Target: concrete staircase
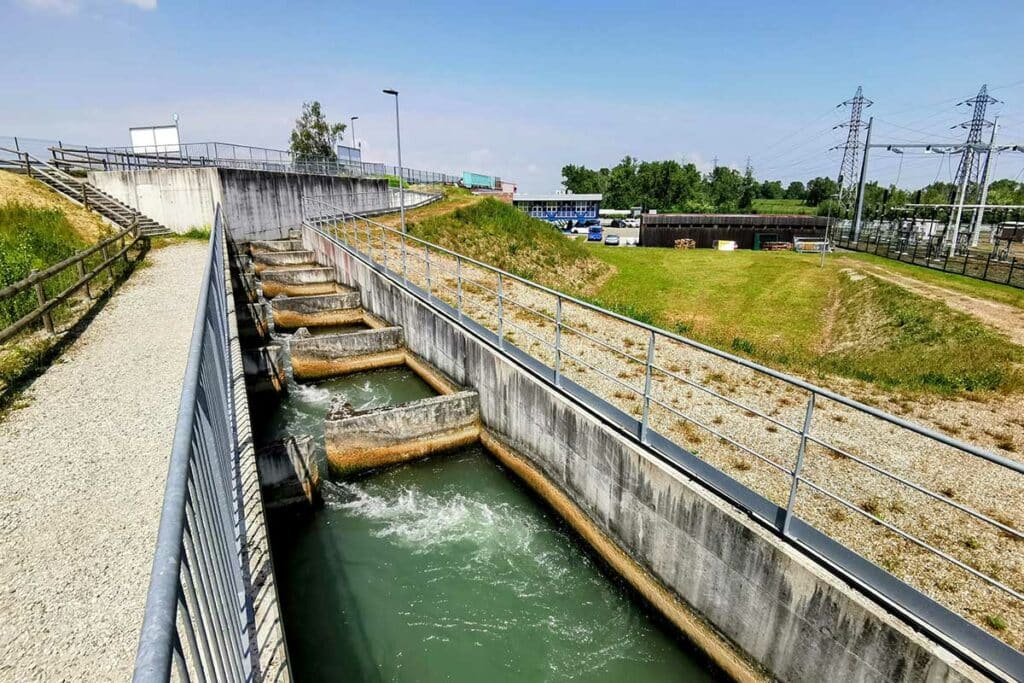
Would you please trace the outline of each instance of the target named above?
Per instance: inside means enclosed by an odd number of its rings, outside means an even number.
[[[92,210],[123,228],[128,228],[137,220],[142,235],[149,236],[171,234],[170,230],[166,227],[82,179],[71,175],[53,166],[26,153],[13,150],[3,149],[2,151],[16,155],[14,159],[0,156],[0,169],[23,173],[42,182],[54,190],[74,202]]]

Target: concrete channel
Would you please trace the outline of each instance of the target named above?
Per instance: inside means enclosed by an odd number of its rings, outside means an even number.
[[[302,563],[293,553],[321,552],[332,529],[384,524],[369,531],[370,537],[417,538],[430,548],[437,528],[462,517],[448,508],[427,523],[403,519],[420,502],[417,492],[436,485],[448,460],[472,470],[481,454],[543,504],[549,516],[586,550],[573,557],[583,566],[596,556],[601,571],[628,584],[628,602],[649,641],[631,643],[650,659],[631,668],[619,660],[605,662],[596,680],[633,676],[648,680],[684,679],[915,681],[987,680],[981,674],[874,603],[715,496],[545,386],[453,320],[442,318],[407,290],[308,231],[281,241],[250,242],[242,280],[249,298],[248,321],[254,331],[247,373],[254,406],[268,406],[257,432],[257,462],[266,506],[276,512],[281,541],[270,535],[276,564],[299,581],[330,581],[326,568]],[[347,584],[323,604],[308,605],[310,594],[281,587],[286,632],[294,669],[331,664],[331,658],[310,645],[310,627],[332,629],[331,613],[355,629],[344,637],[345,664],[366,676],[403,676],[360,649],[378,647],[358,586]],[[319,558],[329,565],[349,568],[347,543],[364,549],[374,544],[331,536],[337,556]],[[406,499],[382,484],[405,481]],[[314,394],[315,409],[293,407]],[[479,676],[494,673],[479,661]],[[606,632],[603,637],[622,640],[626,635]],[[656,663],[672,662],[671,674]],[[318,540],[301,541],[307,531]],[[458,679],[468,672],[445,672]],[[423,550],[412,547],[408,559]]]

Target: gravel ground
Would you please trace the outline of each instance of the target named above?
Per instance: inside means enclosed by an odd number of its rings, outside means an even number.
[[[151,251],[152,266],[136,272],[55,365],[48,369],[27,391],[28,406],[8,414],[0,426],[0,680],[127,680],[130,676],[142,617],[182,379],[207,247],[197,241]]]
[[[803,483],[796,502],[797,515],[1015,647],[1024,648],[1024,605],[999,589],[903,539],[862,514],[866,511],[1019,591],[1024,591],[1024,542],[1012,533],[989,525],[819,445],[808,444],[803,476],[850,502],[852,509],[829,499]],[[807,392],[699,350],[661,338],[655,347],[655,364],[663,370],[652,376],[651,426],[776,503],[785,506],[791,477],[777,468],[793,468],[808,399]],[[809,435],[998,521],[1011,529],[1024,530],[1024,481],[1006,470],[834,402],[819,397]],[[565,375],[639,419],[647,341],[633,326],[567,303],[563,308],[563,322],[577,331],[562,333],[563,349],[562,370]],[[1024,460],[1024,425],[1018,396],[992,396],[981,400],[910,398],[835,377],[812,377],[809,381],[1018,461]],[[505,310],[516,322],[505,326],[505,338],[553,368],[555,299],[548,294],[510,282],[504,282]],[[496,331],[497,282],[491,273],[463,264],[462,276],[480,284],[464,286],[463,309],[481,324]],[[433,293],[454,306],[456,297],[455,264],[436,254],[431,254],[431,281]],[[427,279],[421,251],[408,257],[409,280],[425,288]],[[400,244],[389,239],[386,259],[391,267],[401,268]],[[382,234],[371,234],[375,260],[382,260]],[[359,247],[366,251],[365,234],[359,235]],[[710,395],[707,388],[737,404]],[[753,450],[772,463],[765,462],[745,449]]]

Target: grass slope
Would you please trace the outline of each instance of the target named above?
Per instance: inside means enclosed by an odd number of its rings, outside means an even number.
[[[15,203],[29,208],[55,210],[63,214],[75,234],[84,241],[92,243],[111,232],[111,228],[95,213],[66,199],[38,181],[23,175],[0,170],[0,205]]]
[[[411,234],[529,279],[566,288],[578,289],[580,285],[607,276],[610,269],[590,253],[582,243],[567,239],[547,222],[532,218],[508,204],[492,198],[466,202],[459,194],[450,198],[458,207],[445,212],[439,203],[432,212],[407,217],[407,227]]]
[[[618,271],[597,291],[596,300],[607,306],[718,347],[773,365],[809,375],[828,373],[875,383],[889,388],[946,394],[974,391],[1020,391],[1024,386],[1021,370],[1024,350],[969,316],[872,277],[850,277],[837,262],[820,269],[816,258],[791,253],[691,251],[646,248],[628,249],[591,246],[592,253]]]
[[[44,209],[32,208],[16,203],[0,205],[0,288],[12,284],[28,276],[32,270],[40,269],[69,257],[85,246],[85,242],[76,232],[62,212],[55,209]],[[36,307],[35,293],[30,290],[0,302],[0,328],[5,327]],[[75,273],[65,273],[46,282],[44,286],[48,294],[53,294],[74,281]]]

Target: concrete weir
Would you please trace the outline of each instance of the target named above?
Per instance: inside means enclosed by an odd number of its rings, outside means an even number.
[[[308,266],[312,261],[312,252],[301,250],[293,251],[275,251],[257,252],[252,255],[254,273],[258,274],[265,270],[277,268],[281,268],[301,266]]]
[[[463,391],[453,394],[415,401],[394,407],[358,412],[346,403],[335,403],[325,421],[325,439],[328,463],[333,474],[341,476],[368,469],[395,464],[475,443],[480,436],[479,404],[476,392]]]
[[[364,309],[401,328],[408,355],[432,366],[452,383],[477,391],[481,439],[485,446],[557,510],[606,561],[730,675],[738,680],[831,681],[945,681],[984,680],[980,673],[890,613],[798,550],[592,413],[585,410],[452,317],[444,315],[396,282],[351,256],[330,239],[306,229],[303,246],[316,252],[318,262],[336,266],[343,285],[360,290]],[[390,415],[369,416],[349,443],[343,429],[357,416],[340,411],[328,420],[327,429],[342,469],[352,463],[341,452],[387,452],[388,437],[377,440],[372,428],[400,430],[387,420],[407,416],[393,408]],[[418,420],[429,419],[429,409],[415,415]]]
[[[285,239],[283,240],[262,240],[249,242],[249,253],[253,255],[270,252],[277,252],[298,251],[303,249],[301,239]]]
[[[264,297],[272,298],[282,294],[290,296],[315,295],[337,293],[340,289],[336,282],[333,268],[311,266],[306,268],[272,269],[264,270],[259,275]]]
[[[344,334],[293,338],[289,344],[293,373],[296,380],[306,380],[317,379],[403,364],[406,356],[401,327],[387,327]]]
[[[358,292],[349,290],[340,293],[321,295],[290,297],[282,295],[274,297],[270,302],[270,309],[275,326],[286,328],[348,324],[361,321],[365,322]],[[368,325],[374,328],[378,325]]]

